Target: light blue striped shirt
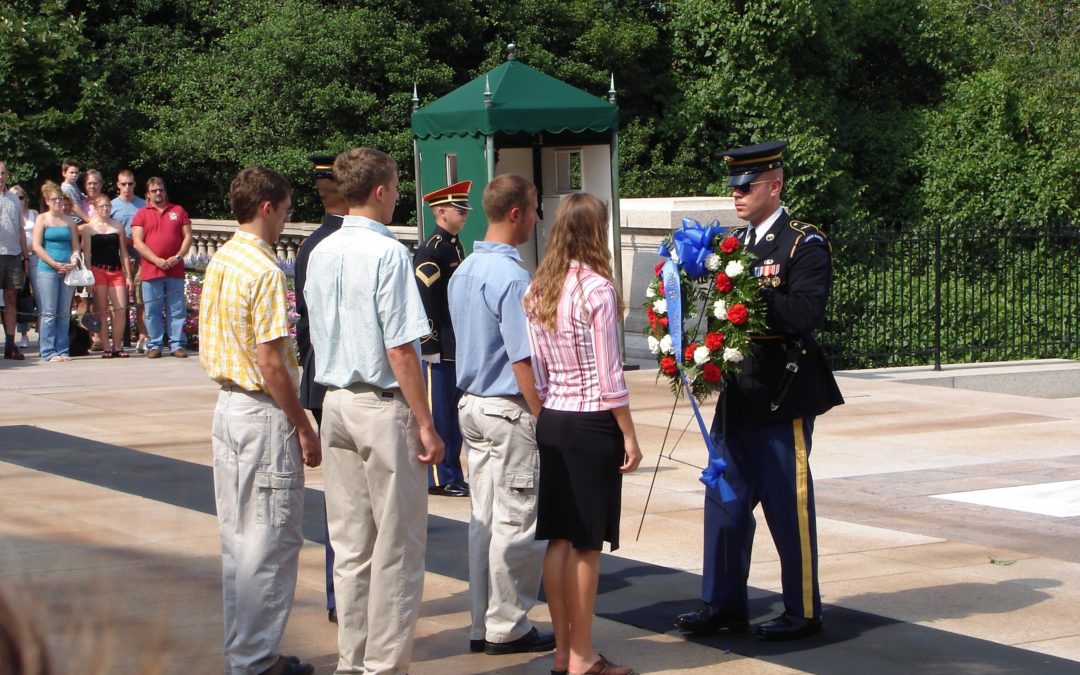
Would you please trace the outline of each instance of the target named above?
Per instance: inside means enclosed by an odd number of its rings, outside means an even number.
[[[360,216],[345,216],[340,229],[317,244],[310,254],[304,291],[310,322],[310,335],[315,357],[315,381],[326,386],[343,388],[355,384],[366,384],[385,389],[397,388],[398,384],[387,359],[386,350],[411,342],[419,355],[419,339],[429,333],[428,321],[413,275],[412,260],[408,251],[383,224]]]

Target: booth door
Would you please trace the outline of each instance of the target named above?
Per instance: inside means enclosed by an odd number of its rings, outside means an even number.
[[[540,187],[541,219],[528,242],[518,247],[526,269],[533,274],[544,252],[556,210],[560,202],[569,194],[580,191],[590,192],[609,205],[609,248],[614,256],[614,244],[610,208],[612,198],[610,150],[608,145],[589,145],[574,147],[541,147],[541,177],[533,174],[533,148],[499,148],[495,175],[514,173],[529,178]]]

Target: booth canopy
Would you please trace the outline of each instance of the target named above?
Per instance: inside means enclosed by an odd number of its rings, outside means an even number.
[[[523,133],[600,132],[618,129],[618,106],[541,72],[516,60],[507,61],[412,114],[413,135],[421,139],[441,137]],[[492,93],[490,107],[485,105],[485,87]]]

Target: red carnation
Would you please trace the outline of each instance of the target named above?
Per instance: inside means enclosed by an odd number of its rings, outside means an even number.
[[[656,265],[655,269],[655,273],[658,277],[659,276],[665,264],[665,261],[661,261]]]
[[[689,343],[684,350],[684,360],[689,361],[693,361],[694,357],[694,351],[700,346],[696,343]]]
[[[742,303],[733,305],[729,310],[728,308],[727,317],[730,322],[735,325],[741,325],[745,324],[748,318],[748,312],[745,306]]]
[[[711,362],[704,365],[702,371],[702,376],[704,380],[710,383],[714,383],[719,381],[722,375],[722,370]]]
[[[677,366],[674,357],[670,356],[665,356],[660,361],[660,368],[665,375],[674,376],[677,372]]]
[[[731,291],[733,287],[733,283],[730,277],[723,272],[717,274],[715,281],[715,288],[721,293],[727,293]]]
[[[665,294],[665,289],[664,284],[661,280],[658,287],[658,293],[662,298]]]
[[[668,317],[664,316],[663,316],[659,318],[659,324],[664,327],[667,328],[669,325],[669,321]]]
[[[704,344],[712,351],[718,350],[723,346],[725,337],[723,333],[708,332],[705,337]]]
[[[655,327],[657,323],[657,316],[654,310],[650,306],[647,310],[647,318],[648,322],[651,326]]]
[[[732,253],[739,249],[740,245],[739,240],[733,236],[729,236],[721,243],[720,248],[724,253]]]

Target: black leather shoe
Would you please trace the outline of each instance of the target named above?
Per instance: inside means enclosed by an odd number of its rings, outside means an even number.
[[[693,635],[705,635],[717,632],[741,633],[747,631],[749,627],[748,619],[734,617],[722,613],[710,606],[706,605],[698,610],[682,614],[676,617],[675,626],[680,630]]]
[[[428,491],[429,495],[453,497],[468,497],[470,493],[467,484],[455,481],[453,481],[444,485],[429,487]]]
[[[540,632],[534,626],[530,631],[520,638],[507,643],[495,643],[485,640],[484,652],[489,655],[500,655],[518,653],[552,651],[555,647],[555,637],[553,632]]]
[[[822,620],[818,618],[805,618],[789,615],[785,613],[761,625],[756,629],[756,638],[767,641],[779,641],[800,639],[814,635],[820,632],[822,628]]]
[[[338,623],[336,608],[328,608],[328,621],[332,623]]]
[[[273,673],[277,675],[314,675],[314,668],[311,664],[305,663],[301,663],[299,658],[294,656],[281,656],[275,664],[269,669],[265,671],[260,675],[265,675],[269,673]]]
[[[483,652],[485,648],[485,639],[470,639],[470,652],[477,653]]]

